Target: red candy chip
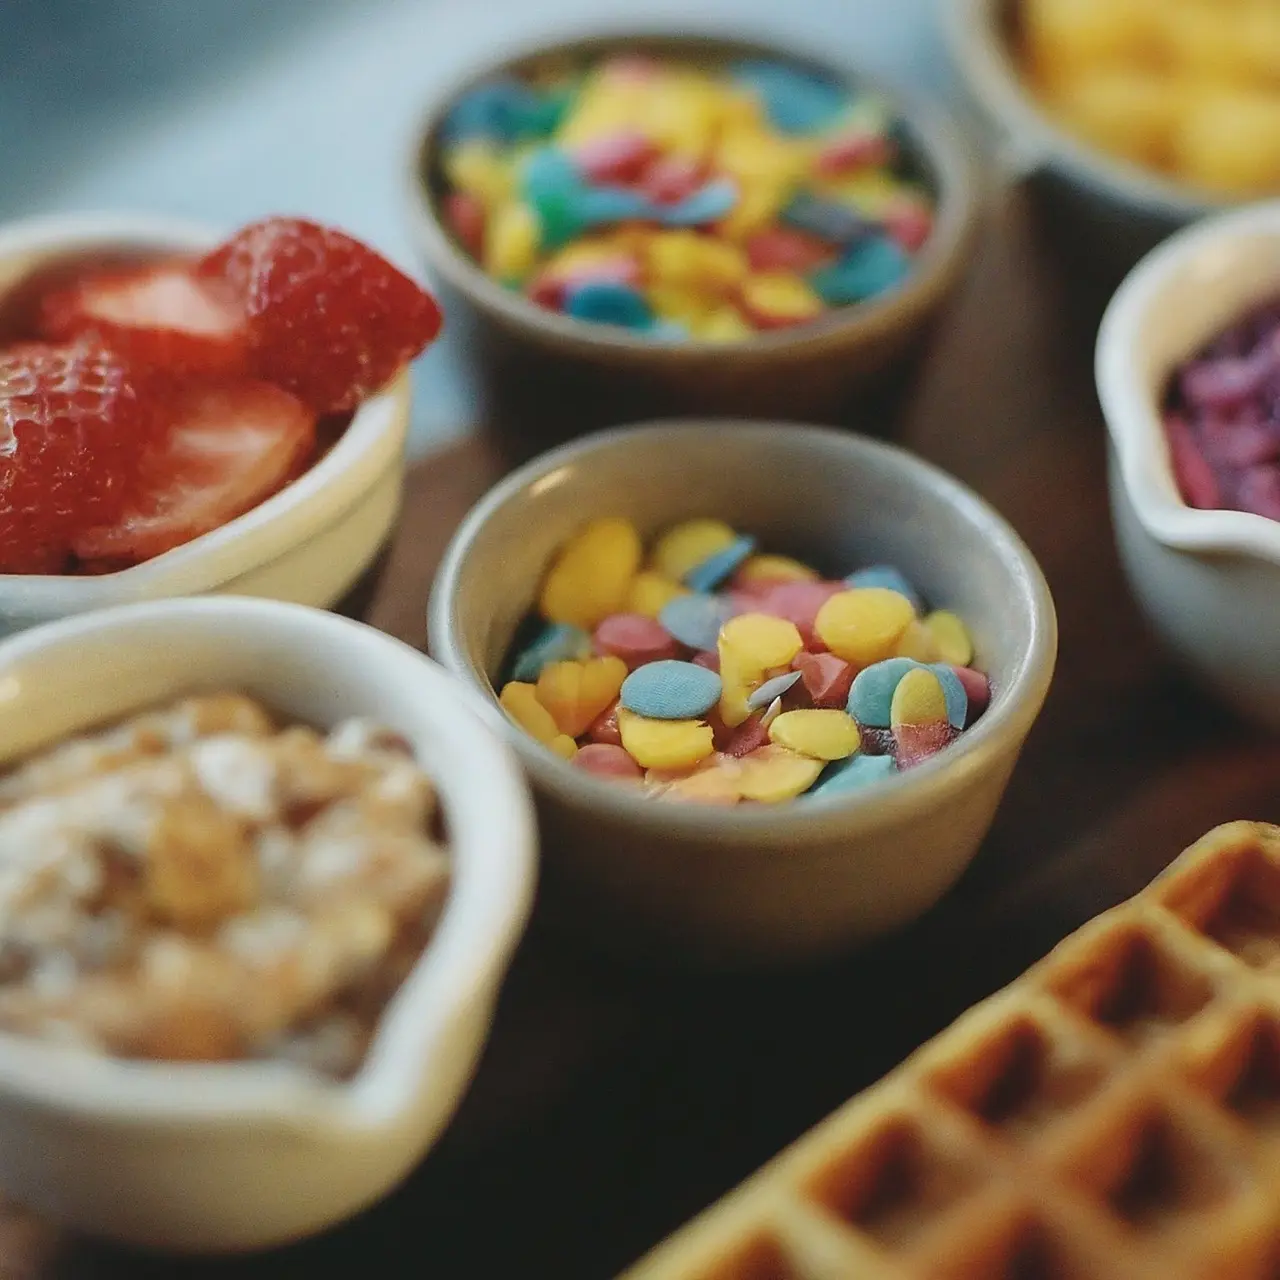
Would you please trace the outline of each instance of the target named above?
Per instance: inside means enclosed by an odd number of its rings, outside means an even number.
[[[759,272],[792,272],[803,275],[830,262],[834,256],[830,246],[816,237],[798,230],[784,227],[773,227],[752,235],[744,245],[752,270]]]
[[[968,706],[966,724],[970,724],[980,716],[989,704],[991,691],[988,677],[983,673],[968,667],[954,666],[953,670],[964,688],[967,696]]]
[[[563,277],[545,272],[535,277],[527,289],[527,295],[532,302],[547,309],[557,311],[562,310],[567,284]]]
[[[641,781],[644,775],[641,768],[621,746],[607,743],[591,743],[580,748],[570,762],[577,767],[597,776],[614,780]]]
[[[773,585],[758,595],[751,609],[791,621],[800,632],[807,649],[818,651],[826,649],[814,632],[814,622],[819,611],[828,599],[849,589],[846,584],[839,582],[788,582]]]
[[[933,229],[933,214],[926,206],[913,202],[902,204],[889,210],[884,217],[885,230],[905,250],[910,253],[917,252],[929,238]]]
[[[695,664],[718,674],[720,669],[720,660],[718,651],[703,651],[694,655],[691,661]]]
[[[627,130],[594,139],[575,150],[575,160],[583,176],[595,183],[631,183],[640,178],[657,154],[657,149],[652,141],[642,133]]]
[[[614,614],[601,622],[595,631],[594,646],[598,653],[611,654],[620,658],[632,669],[645,664],[678,656],[680,646],[657,620],[640,614]]]
[[[905,769],[927,760],[954,740],[954,731],[945,721],[936,724],[902,725],[893,731],[896,747],[895,755],[900,769]]]
[[[1209,510],[1220,509],[1223,505],[1222,494],[1216,477],[1210,465],[1201,452],[1185,419],[1176,414],[1168,414],[1165,421],[1174,472],[1184,500],[1192,507]]]
[[[1241,478],[1238,491],[1239,505],[1243,510],[1275,520],[1280,520],[1280,468],[1265,464],[1249,468]]]
[[[691,194],[702,185],[705,174],[704,167],[697,162],[680,156],[660,156],[647,166],[639,181],[640,189],[656,202],[664,204],[677,203]]]
[[[742,758],[769,742],[769,729],[762,722],[762,716],[753,716],[738,726],[724,747],[724,753],[735,758]]]
[[[621,746],[621,736],[618,724],[618,702],[616,701],[589,726],[587,734],[593,744]]]
[[[461,192],[452,192],[444,199],[444,210],[446,221],[459,241],[473,257],[479,258],[483,253],[486,227],[486,214],[483,204],[474,196]]]
[[[829,142],[821,151],[815,161],[815,172],[821,177],[837,177],[865,167],[885,165],[893,158],[893,147],[889,139],[882,134],[871,132],[852,132]]]
[[[832,654],[801,652],[792,663],[793,669],[801,672],[801,683],[816,709],[845,709],[850,688],[856,673],[853,666]]]

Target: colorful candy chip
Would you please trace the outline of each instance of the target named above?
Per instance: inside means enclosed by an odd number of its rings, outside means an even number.
[[[572,764],[593,775],[613,781],[634,782],[639,783],[643,778],[643,770],[620,745],[594,742],[580,748],[572,758]]]
[[[768,804],[774,804],[793,799],[808,790],[823,771],[823,762],[800,754],[773,743],[769,743],[742,757],[739,790],[742,798]]]
[[[952,741],[953,731],[949,723],[945,693],[937,674],[929,669],[916,667],[903,676],[894,692],[891,708],[891,724],[896,746],[895,756],[901,769],[919,763],[935,754]]]
[[[618,723],[623,746],[635,761],[644,768],[685,769],[694,766],[713,752],[714,744],[711,726],[694,719],[678,721],[653,719],[636,715],[620,707],[618,714]]]
[[[769,728],[770,741],[807,757],[826,762],[846,758],[859,750],[860,736],[857,724],[845,711],[820,709],[785,711],[775,718]]]
[[[778,675],[767,680],[753,691],[747,699],[747,706],[752,711],[766,708],[776,699],[783,697],[801,678],[801,672],[797,670]]]
[[[677,582],[656,571],[643,570],[635,576],[630,586],[625,603],[627,612],[657,619],[665,605],[677,597],[688,593],[687,589]]]
[[[537,699],[552,716],[561,732],[575,738],[585,733],[593,722],[610,708],[617,698],[627,676],[627,666],[621,659],[610,654],[580,662],[568,661],[551,663],[543,668],[536,685]]]
[[[637,613],[617,613],[603,619],[596,629],[593,637],[594,647],[598,653],[615,655],[624,661],[629,668],[634,669],[644,664],[677,657],[679,645],[656,618]]]
[[[738,536],[732,528],[723,521],[712,519],[693,519],[674,526],[661,536],[655,544],[651,556],[653,567],[671,581],[684,581],[687,575],[711,557],[735,545]]]
[[[888,291],[901,283],[910,272],[910,259],[900,245],[887,236],[872,235],[850,246],[838,261],[815,272],[811,282],[816,294],[831,306],[843,306],[861,302]]]
[[[752,556],[741,565],[734,576],[734,585],[741,588],[790,582],[817,582],[820,576],[816,571],[799,561],[787,556],[758,554]]]
[[[562,548],[544,582],[539,602],[540,612],[549,620],[591,629],[610,614],[620,612],[640,564],[642,549],[638,533],[629,521],[619,518],[605,518],[589,523]]]
[[[675,640],[691,649],[706,650],[716,647],[721,628],[730,615],[726,602],[714,596],[698,593],[691,593],[671,599],[662,609],[659,615],[659,622]]]
[[[501,692],[499,702],[511,719],[534,738],[564,758],[572,759],[577,749],[574,739],[561,733],[552,715],[539,702],[533,685],[521,682],[509,682]]]
[[[851,574],[844,580],[850,588],[875,587],[885,588],[896,592],[909,600],[917,614],[923,610],[923,602],[921,596],[901,571],[893,565],[880,564],[866,567]]]
[[[955,666],[967,666],[973,657],[973,642],[966,626],[959,616],[950,611],[938,610],[928,615],[924,620],[924,625],[933,637],[937,646],[939,660]]]
[[[620,703],[623,708],[638,715],[661,720],[687,720],[701,718],[719,702],[722,686],[719,675],[691,662],[664,660],[649,663],[632,672],[621,685]]]
[[[823,772],[809,793],[810,795],[828,797],[860,791],[895,774],[898,766],[891,755],[874,755],[858,754],[839,761],[833,762]]]
[[[910,600],[895,591],[880,587],[853,588],[831,597],[820,609],[815,620],[815,630],[827,648],[838,656],[860,667],[869,666],[890,656],[900,638],[916,615]]]
[[[872,664],[859,671],[851,684],[846,710],[864,727],[890,727],[892,701],[899,683],[906,674],[920,665],[915,660],[903,657],[893,657]]]
[[[803,679],[805,691],[814,706],[823,709],[845,709],[857,668],[830,653],[811,653],[806,651],[798,654],[792,664]]]
[[[692,590],[698,592],[710,592],[716,590],[754,551],[756,544],[754,537],[740,536],[726,547],[712,554],[685,574],[684,582]]]
[[[584,658],[591,652],[591,637],[582,628],[562,623],[547,623],[518,654],[511,667],[511,680],[523,682],[535,682],[547,663]]]

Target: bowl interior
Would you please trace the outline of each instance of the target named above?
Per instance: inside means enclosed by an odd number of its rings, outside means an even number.
[[[787,425],[725,423],[710,425],[673,424],[609,433],[549,455],[513,475],[477,507],[461,530],[437,588],[448,593],[449,631],[473,679],[491,691],[499,682],[513,635],[534,601],[542,574],[559,547],[582,523],[596,516],[625,515],[648,537],[685,518],[714,515],[757,537],[763,550],[796,555],[835,577],[876,562],[896,564],[935,607],[955,609],[972,627],[978,664],[993,680],[992,717],[1043,660],[1052,613],[1043,579],[1020,540],[989,507],[947,475],[894,448],[841,432]]]
[[[734,344],[731,349],[786,347],[803,338],[842,327],[854,316],[869,317],[940,270],[964,237],[972,213],[967,162],[960,143],[920,106],[909,102],[871,77],[766,44],[709,36],[637,33],[601,35],[544,46],[474,73],[441,98],[424,123],[413,157],[413,177],[419,213],[427,215],[436,249],[444,253],[453,280],[507,315],[582,341],[688,355],[692,351],[724,352],[725,347],[688,338],[675,343],[633,338],[624,330],[571,319],[537,306],[489,279],[451,232],[439,209],[447,189],[440,136],[451,105],[467,90],[505,72],[522,77],[547,66],[581,65],[616,52],[651,54],[713,69],[744,58],[770,58],[840,83],[855,93],[871,93],[883,99],[893,113],[903,175],[925,186],[937,204],[933,235],[914,260],[912,273],[902,288],[855,306],[838,308],[790,332],[759,333]]]

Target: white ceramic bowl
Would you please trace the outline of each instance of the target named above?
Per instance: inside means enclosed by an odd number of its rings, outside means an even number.
[[[1098,390],[1110,433],[1110,479],[1113,515],[1120,552],[1135,595],[1167,644],[1213,689],[1246,716],[1280,730],[1280,663],[1274,638],[1280,631],[1280,523],[1246,512],[1196,510],[1182,502],[1172,470],[1160,413],[1162,393],[1175,367],[1256,304],[1280,297],[1280,202],[1257,205],[1206,221],[1173,237],[1136,267],[1113,298],[1099,331],[1096,364]]]
[[[337,444],[300,478],[252,510],[216,530],[138,566],[114,574],[81,577],[0,575],[0,634],[85,611],[133,601],[215,592],[268,597],[327,608],[341,600],[376,558],[398,516],[405,466],[405,445],[410,409],[410,381],[405,372],[360,408]],[[30,273],[67,255],[151,251],[202,252],[219,241],[218,231],[182,220],[103,214],[41,217],[0,227],[0,296]]]
[[[159,601],[113,609],[29,631],[0,645],[0,766],[91,724],[197,689],[234,688],[259,697],[281,714],[323,727],[355,713],[375,717],[408,737],[441,796],[455,872],[451,892],[434,938],[384,1014],[364,1064],[350,1081],[333,1083],[284,1064],[164,1064],[96,1058],[19,1037],[0,1034],[0,1192],[52,1219],[83,1231],[149,1247],[201,1251],[237,1250],[274,1244],[320,1229],[370,1204],[408,1173],[446,1124],[470,1078],[488,1029],[499,986],[530,907],[536,841],[530,796],[512,757],[477,710],[478,699],[422,654],[360,623],[296,605],[238,598]]]

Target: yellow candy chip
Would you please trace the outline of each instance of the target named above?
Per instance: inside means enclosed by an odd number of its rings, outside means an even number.
[[[696,720],[666,721],[646,718],[620,708],[618,714],[618,725],[623,747],[640,766],[647,769],[683,769],[692,767],[710,755],[714,751],[713,734],[710,725]]]
[[[816,781],[824,766],[822,761],[806,757],[781,746],[770,743],[743,757],[738,785],[742,798],[763,803],[778,803],[792,799],[808,790]]]
[[[734,126],[725,130],[716,152],[716,167],[742,184],[762,183],[774,187],[792,187],[804,177],[810,166],[812,157],[808,150],[789,139],[749,126]]]
[[[675,526],[662,535],[654,545],[651,555],[653,567],[670,579],[680,581],[692,570],[711,556],[729,547],[737,536],[732,528],[721,520],[701,518],[687,521]]]
[[[921,619],[914,619],[904,631],[895,648],[893,656],[910,658],[922,663],[928,664],[942,660],[937,640]]]
[[[539,675],[536,687],[537,700],[551,713],[561,733],[574,739],[584,733],[595,719],[607,710],[617,696],[629,670],[624,662],[612,654],[580,661],[563,661],[548,663]]]
[[[645,261],[651,280],[658,285],[676,286],[722,293],[737,287],[748,274],[749,266],[745,253],[736,246],[687,229],[655,233],[646,246]]]
[[[868,587],[854,589],[834,595],[824,603],[815,618],[815,631],[831,652],[858,667],[864,667],[892,656],[901,637],[915,617],[914,607],[907,598],[887,588]]]
[[[801,276],[785,272],[770,272],[754,275],[742,285],[741,296],[744,307],[752,314],[776,323],[801,321],[814,318],[825,310],[823,301]]]
[[[460,143],[446,152],[443,162],[444,173],[451,187],[476,198],[489,210],[510,203],[516,195],[517,179],[514,167],[500,156],[493,144],[479,139],[471,139]]]
[[[792,558],[780,555],[763,554],[750,557],[738,570],[737,577],[744,584],[779,581],[818,581],[820,576],[815,570]]]
[[[789,621],[766,614],[746,613],[731,619],[721,628],[719,647],[722,663],[722,680],[724,676],[724,661],[728,658],[731,670],[737,669],[749,677],[757,677],[774,668],[787,668],[803,647],[803,640],[796,626]]]
[[[687,588],[654,570],[642,570],[632,581],[626,598],[624,611],[656,619],[669,600],[689,593]]]
[[[941,683],[933,672],[924,668],[916,668],[907,672],[897,684],[891,701],[890,712],[891,726],[945,724],[947,720],[946,698]]]
[[[517,202],[502,205],[493,216],[485,238],[483,264],[487,273],[503,282],[519,282],[527,278],[535,265],[541,237],[541,230],[536,214],[526,205]]]
[[[656,283],[651,285],[647,291],[648,300],[655,314],[660,320],[677,322],[691,328],[705,324],[717,305],[716,299],[697,289],[684,285]]]
[[[727,344],[741,341],[753,335],[754,330],[734,306],[726,304],[689,322],[690,332],[695,339],[713,343]]]
[[[739,184],[739,199],[733,210],[718,224],[721,234],[733,241],[741,241],[774,222],[790,198],[793,184],[778,180],[772,181],[757,180]]]
[[[566,760],[572,760],[578,749],[577,744],[572,737],[564,734],[558,734],[552,741],[546,744],[554,753]]]
[[[534,685],[522,682],[508,682],[499,695],[500,704],[514,722],[540,742],[550,744],[561,734],[553,716],[538,700]]]
[[[813,184],[815,193],[821,196],[833,199],[848,206],[867,218],[878,218],[906,192],[912,189],[890,175],[871,171]]]
[[[605,263],[611,263],[631,252],[630,247],[621,245],[615,239],[594,238],[567,245],[548,256],[544,265],[548,275],[561,277]]]
[[[824,761],[840,760],[852,755],[860,748],[860,734],[856,722],[846,713],[837,709],[789,710],[778,715],[769,726],[769,737],[771,742],[813,759]]]
[[[561,549],[544,582],[538,608],[548,621],[571,624],[591,631],[606,616],[621,611],[639,567],[642,553],[640,538],[633,525],[626,519],[611,517],[593,521],[582,529]]]
[[[722,661],[722,693],[718,708],[722,721],[730,728],[735,728],[747,720],[752,710],[748,705],[748,700],[757,683],[738,679],[725,679]]]
[[[719,759],[712,756],[691,773],[670,783],[662,793],[665,798],[687,802],[716,805],[734,805],[741,799],[740,781],[743,773],[740,761],[727,758]]]
[[[967,627],[959,616],[950,611],[939,610],[929,614],[922,623],[934,640],[937,652],[936,660],[957,666],[969,666],[974,656],[973,643]]]

